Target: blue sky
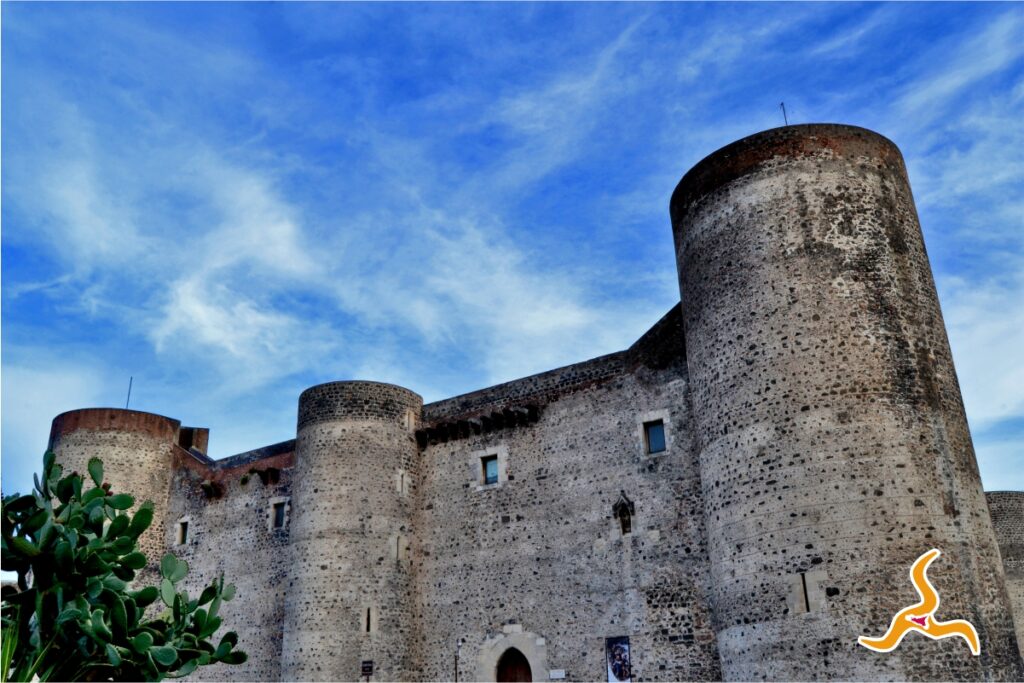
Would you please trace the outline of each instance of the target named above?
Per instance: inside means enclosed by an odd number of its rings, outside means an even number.
[[[627,347],[679,299],[667,204],[676,182],[697,160],[731,140],[783,123],[777,103],[785,100],[791,122],[831,121],[867,126],[895,140],[907,159],[986,489],[1024,487],[1024,4],[976,4],[33,4],[2,3],[2,454],[5,491],[28,487],[55,413],[80,407],[124,404],[129,376],[135,376],[131,406],[211,428],[211,455],[219,457],[293,437],[297,396],[308,385],[347,377],[396,382],[434,400]]]

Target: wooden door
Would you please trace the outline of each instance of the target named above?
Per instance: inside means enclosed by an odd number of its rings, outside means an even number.
[[[496,681],[501,682],[528,682],[533,680],[531,668],[527,659],[520,651],[514,648],[509,648],[498,660],[496,676]]]

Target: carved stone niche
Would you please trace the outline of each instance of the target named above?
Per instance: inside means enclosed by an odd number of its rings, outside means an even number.
[[[620,527],[623,535],[631,533],[632,527],[632,518],[635,513],[635,507],[633,501],[628,498],[624,491],[620,491],[620,495],[618,499],[612,506],[613,517],[619,521]]]

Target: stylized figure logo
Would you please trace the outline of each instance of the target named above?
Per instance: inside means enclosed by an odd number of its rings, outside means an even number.
[[[933,616],[940,603],[939,595],[928,579],[926,573],[929,565],[942,553],[937,549],[932,549],[921,555],[913,564],[910,571],[910,579],[921,599],[918,603],[903,609],[894,616],[887,632],[881,638],[858,637],[858,643],[876,652],[889,652],[896,648],[908,632],[917,631],[935,640],[958,635],[964,638],[969,644],[972,654],[976,656],[980,654],[980,645],[977,633],[973,625],[965,620],[956,620],[945,622],[936,621]]]

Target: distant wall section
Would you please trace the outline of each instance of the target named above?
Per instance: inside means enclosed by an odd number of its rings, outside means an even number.
[[[290,443],[283,448],[261,449],[266,457],[254,462],[240,456],[218,463],[219,467],[213,468],[197,459],[195,454],[179,448],[175,450],[175,464],[163,541],[167,550],[189,563],[190,571],[183,585],[191,595],[198,595],[202,588],[221,575],[237,587],[234,599],[222,605],[220,613],[224,623],[216,638],[233,629],[239,636],[238,647],[249,655],[245,664],[203,666],[189,677],[196,680],[225,681],[254,681],[281,680],[282,629],[290,552],[291,483],[292,479]],[[275,527],[275,504],[284,505],[283,526]]]
[[[999,491],[985,493],[987,499],[1005,573],[1006,583],[1012,606],[1018,645],[1024,658],[1024,491]]]

